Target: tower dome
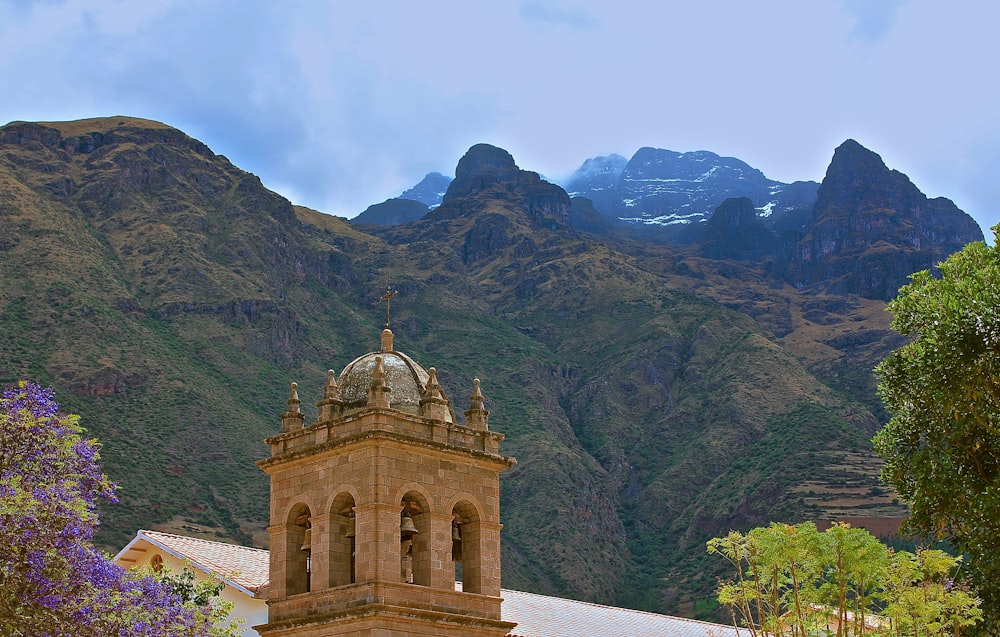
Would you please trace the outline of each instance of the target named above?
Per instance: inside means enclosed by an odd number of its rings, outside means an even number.
[[[368,392],[373,382],[373,376],[380,358],[384,377],[384,385],[390,389],[389,404],[390,408],[417,415],[421,415],[421,399],[426,397],[429,387],[448,403],[444,421],[450,423],[456,423],[454,410],[430,372],[407,355],[393,350],[392,332],[386,328],[382,333],[382,348],[380,352],[369,352],[348,363],[341,373],[339,379],[340,399],[343,403],[343,415],[365,408],[368,404]]]

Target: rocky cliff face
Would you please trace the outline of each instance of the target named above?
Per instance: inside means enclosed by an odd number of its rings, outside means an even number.
[[[983,233],[973,219],[945,198],[928,199],[904,174],[886,167],[880,156],[852,140],[847,140],[837,148],[819,191],[807,229],[787,247],[789,264],[785,279],[797,286],[821,285],[870,298],[891,299],[912,272],[930,267],[969,242],[983,240]]]
[[[458,162],[455,179],[451,183],[440,207],[427,216],[432,219],[443,219],[466,213],[478,208],[481,202],[492,200],[501,200],[521,209],[535,225],[553,228],[568,222],[571,207],[569,197],[563,189],[540,178],[538,174],[518,168],[510,154],[506,151],[487,144],[476,144]]]

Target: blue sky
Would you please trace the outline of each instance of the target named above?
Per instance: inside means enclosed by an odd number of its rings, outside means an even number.
[[[777,180],[822,179],[835,147],[849,137],[880,154],[889,166],[905,173],[929,196],[948,196],[987,229],[1000,221],[1000,119],[997,115],[1000,3],[958,0],[855,0],[583,1],[413,2],[154,0],[0,0],[0,123],[128,115],[158,120],[186,131],[298,204],[348,217],[415,184],[430,170],[449,174],[470,145],[486,141],[509,150],[521,166],[558,180],[590,156],[614,153],[629,156],[642,145],[684,151],[703,149],[740,158]]]

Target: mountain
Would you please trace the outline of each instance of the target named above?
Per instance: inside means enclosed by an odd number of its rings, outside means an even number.
[[[721,157],[706,151],[683,153],[643,147],[623,167],[621,155],[588,159],[567,183],[574,197],[587,197],[610,225],[594,231],[610,234],[629,225],[644,227],[641,232],[625,232],[632,238],[700,246],[701,255],[712,258],[768,261],[771,273],[798,288],[817,286],[838,293],[854,293],[866,298],[890,300],[912,272],[931,267],[969,242],[984,240],[976,222],[946,198],[928,199],[903,173],[887,168],[878,155],[849,139],[837,148],[821,186],[809,181],[786,184],[766,179],[762,173],[737,159]],[[637,216],[626,216],[629,210],[640,212]]]
[[[381,203],[370,206],[364,211],[352,219],[351,223],[355,225],[396,225],[418,219],[428,212],[428,206],[418,201],[404,198],[393,198]]]
[[[571,195],[590,198],[606,218],[620,224],[658,229],[657,236],[669,241],[686,243],[699,238],[703,228],[698,228],[725,199],[743,197],[751,200],[762,218],[771,219],[770,226],[788,217],[800,218],[812,207],[818,185],[814,182],[797,182],[789,184],[767,179],[761,172],[740,160],[705,151],[681,153],[668,150],[645,147],[640,149],[626,162],[619,154],[589,159],[567,180],[566,187]]]
[[[847,140],[837,148],[818,193],[811,217],[805,231],[791,246],[790,264],[784,278],[794,286],[806,286],[819,283],[828,289],[857,294],[870,298],[891,299],[910,273],[931,267],[970,242],[983,240],[982,232],[975,221],[946,198],[928,199],[903,173],[887,168],[879,156],[853,140]]]
[[[792,288],[775,287],[765,272],[647,242],[603,238],[576,227],[572,202],[567,210],[564,192],[519,168],[506,150],[477,144],[459,162],[455,177],[440,207],[414,223],[371,230],[392,245],[413,253],[435,245],[448,272],[462,272],[472,298],[484,298],[491,312],[544,349],[510,350],[504,341],[496,354],[530,356],[534,370],[514,376],[532,403],[549,405],[523,431],[509,437],[520,463],[510,477],[508,528],[529,529],[545,541],[574,595],[582,584],[599,600],[610,585],[618,602],[647,607],[690,603],[690,591],[709,588],[713,568],[690,555],[708,535],[773,519],[846,514],[841,505],[856,514],[899,515],[889,498],[870,500],[878,465],[867,443],[878,422],[865,405],[837,397],[857,379],[843,369],[856,366],[870,382],[871,363],[900,342],[887,327],[882,306],[855,299],[798,296]],[[530,540],[513,536],[505,572],[538,574],[527,586],[554,584],[529,557],[539,557]],[[827,363],[845,373],[830,383],[807,369],[825,371]],[[685,584],[663,588],[661,578],[683,574]],[[861,332],[865,332],[865,352],[850,351]],[[594,574],[586,585],[576,579],[583,572]],[[853,467],[849,476],[838,474],[844,462]],[[439,270],[429,255],[423,267]],[[525,435],[539,442],[521,446]],[[869,381],[861,389],[875,395]],[[550,398],[540,386],[552,386]]]
[[[514,588],[676,613],[710,615],[715,576],[723,569],[705,556],[706,538],[773,520],[837,519],[897,521],[905,512],[877,482],[879,464],[868,443],[882,416],[872,385],[871,366],[900,343],[881,301],[812,280],[799,287],[786,282],[808,266],[792,247],[808,244],[813,227],[784,234],[778,249],[768,242],[779,233],[743,200],[721,201],[700,242],[678,246],[614,231],[590,203],[518,166],[507,151],[481,143],[462,156],[441,204],[418,219],[393,226],[358,225],[292,204],[209,148],[168,125],[134,118],[116,117],[69,122],[8,124],[0,129],[0,349],[3,383],[26,377],[55,387],[58,400],[102,441],[102,466],[122,487],[120,504],[103,509],[99,542],[118,547],[141,527],[260,544],[266,541],[267,480],[253,462],[267,453],[262,439],[276,432],[293,380],[305,407],[320,399],[327,372],[378,346],[385,310],[378,301],[388,282],[398,291],[391,308],[397,348],[438,371],[438,380],[461,414],[470,378],[481,378],[493,429],[506,434],[502,449],[519,463],[502,477],[504,585]],[[920,228],[939,228],[925,205]]]
[[[437,172],[431,172],[426,175],[418,184],[402,193],[399,198],[402,199],[417,201],[428,207],[434,207],[440,204],[444,196],[451,181],[449,177],[443,175]]]
[[[706,256],[718,259],[729,258],[742,260],[761,257],[773,252],[777,247],[777,237],[767,227],[757,213],[752,201],[746,197],[725,199],[707,221],[702,241],[703,245],[702,253]]]
[[[396,225],[419,219],[430,209],[440,205],[452,179],[437,172],[430,172],[417,185],[405,191],[397,198],[391,198],[379,204],[374,204],[352,219],[351,223],[355,225]]]
[[[606,155],[586,159],[579,169],[574,172],[563,186],[572,197],[583,197],[592,201],[597,208],[610,211],[619,208],[621,204],[618,192],[618,186],[628,161],[625,157],[617,154]]]
[[[302,369],[308,357],[362,344],[326,327],[323,339],[312,342],[307,335],[328,321],[300,307],[303,285],[319,286],[331,295],[322,307],[333,315],[352,314],[361,302],[349,295],[354,277],[350,258],[334,246],[321,243],[297,219],[297,210],[286,200],[262,187],[261,181],[177,130],[149,120],[118,117],[66,123],[12,123],[0,129],[0,314],[5,337],[0,340],[3,382],[29,377],[53,385],[63,406],[82,415],[88,429],[103,441],[103,467],[121,486],[121,504],[102,511],[101,541],[109,547],[120,545],[134,529],[157,524],[211,527],[224,536],[246,542],[259,535],[266,515],[266,488],[251,460],[263,456],[261,440],[273,430],[265,405],[282,403],[289,368]],[[343,241],[356,241],[347,224],[342,222]]]

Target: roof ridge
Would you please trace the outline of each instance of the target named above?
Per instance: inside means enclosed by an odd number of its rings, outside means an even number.
[[[156,535],[176,538],[188,541],[195,541],[210,544],[240,549],[242,550],[269,553],[269,549],[263,549],[255,547],[250,547],[239,544],[206,539],[192,536],[183,535],[150,530],[140,529],[139,532],[145,535]]]

